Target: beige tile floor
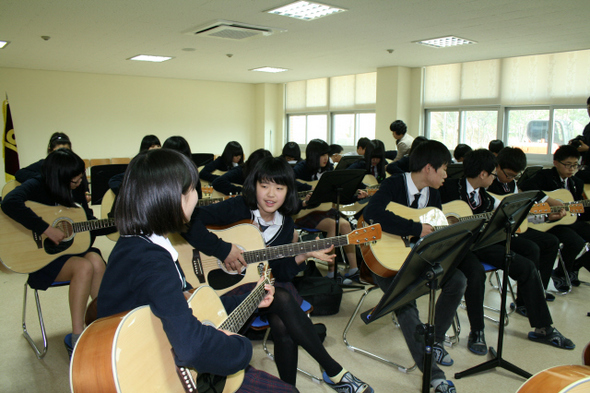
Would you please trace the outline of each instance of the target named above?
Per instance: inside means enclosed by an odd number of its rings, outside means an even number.
[[[0,330],[3,334],[0,343],[0,392],[69,392],[69,361],[63,342],[64,336],[71,331],[67,301],[67,287],[52,289],[40,294],[49,340],[49,352],[43,360],[38,360],[22,335],[21,321],[24,275],[1,272]],[[582,350],[590,340],[590,319],[587,315],[590,310],[590,287],[582,286],[566,296],[560,296],[550,306],[555,325],[578,345],[574,351],[568,351],[530,342],[526,336],[530,328],[526,319],[520,316],[511,316],[504,342],[504,358],[533,374],[550,367],[566,364],[581,364]],[[340,311],[336,316],[314,317],[314,322],[326,323],[328,334],[324,344],[333,357],[357,376],[371,384],[376,392],[420,392],[422,374],[418,371],[405,374],[389,366],[348,350],[342,342],[342,332],[360,297],[360,291],[344,294]],[[369,325],[364,325],[360,320],[356,320],[348,339],[355,345],[367,348],[383,356],[387,356],[403,364],[412,363],[400,331],[394,327],[389,317],[385,317]],[[525,380],[501,368],[454,381],[459,392],[515,392]],[[449,350],[455,362],[453,366],[444,368],[448,378],[454,379],[452,375],[489,359],[471,354],[466,348],[468,323],[465,311],[459,309],[459,316],[463,329],[460,343]],[[265,356],[260,342],[254,342],[254,357],[251,364],[276,375],[276,368],[272,361]],[[332,392],[325,384],[318,385],[300,374],[296,385],[301,392]],[[319,374],[317,364],[304,352],[300,350],[300,366]],[[34,337],[40,337],[37,327],[34,323],[34,300],[29,296],[28,314],[29,326]],[[487,321],[486,337],[489,345],[496,346],[498,327]],[[114,244],[106,238],[98,238],[97,245],[107,256]],[[364,310],[376,304],[381,294],[375,290],[368,298]],[[499,305],[499,295],[488,288],[486,292],[487,302]],[[426,316],[427,298],[419,299],[420,314]],[[582,271],[581,280],[590,281],[590,273]]]

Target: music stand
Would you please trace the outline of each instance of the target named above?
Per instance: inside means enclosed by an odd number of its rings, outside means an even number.
[[[352,164],[363,158],[363,156],[359,155],[343,155],[340,160],[336,166],[334,170],[336,171],[345,169]]]
[[[492,360],[485,362],[459,373],[455,373],[455,378],[459,379],[466,376],[497,367],[501,367],[525,378],[530,378],[532,375],[502,358],[504,327],[504,320],[506,316],[506,302],[507,288],[509,277],[509,271],[512,260],[512,255],[510,251],[510,243],[511,237],[522,222],[527,216],[534,202],[538,199],[539,191],[531,191],[510,195],[504,198],[485,228],[480,235],[471,249],[476,250],[505,241],[506,254],[503,269],[504,273],[503,275],[498,340],[498,350],[496,351],[490,346],[490,351],[494,357]]]
[[[440,283],[444,283],[455,269],[456,265],[460,262],[484,224],[484,219],[475,219],[461,222],[436,231],[418,240],[388,288],[384,290],[384,294],[376,307],[361,314],[362,321],[368,324],[395,310],[425,294],[430,293],[429,304],[428,323],[419,326],[421,334],[425,334],[425,353],[423,365],[423,377],[422,392],[426,393],[430,391],[432,355],[435,337],[434,332],[435,295]]]
[[[354,197],[366,173],[362,168],[357,170],[333,171],[324,173],[318,182],[307,204],[311,208],[318,206],[322,203],[329,202],[336,204],[335,225],[335,236],[340,236],[339,232],[340,204],[349,204],[354,203],[355,199]],[[335,268],[334,279],[337,279],[338,266],[335,260]],[[355,285],[340,285],[346,288],[360,288]]]

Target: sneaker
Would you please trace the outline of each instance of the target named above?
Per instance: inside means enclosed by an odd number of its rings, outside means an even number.
[[[337,275],[336,280],[338,284],[349,285],[353,284],[353,281],[347,277],[346,276],[342,276],[338,271]]]
[[[570,289],[565,278],[566,277],[557,277],[559,276],[552,275],[552,279],[555,287],[559,292],[568,292]]]
[[[349,279],[355,282],[360,283],[360,272],[358,269],[354,274],[350,275],[347,273],[345,276],[345,278]]]
[[[350,372],[346,372],[339,383],[336,383],[331,380],[325,371],[323,373],[323,378],[324,382],[330,386],[331,388],[340,393],[373,393],[374,391],[369,385],[360,380],[354,376]]]
[[[451,366],[454,362],[451,358],[447,351],[444,349],[443,345],[439,343],[435,343],[433,347],[433,356],[437,364],[445,366]]]
[[[67,335],[66,335],[64,339],[64,344],[68,353],[69,358],[71,359],[73,351],[72,340],[72,335],[71,333]]]
[[[515,302],[510,304],[510,309],[514,311],[518,314],[522,316],[527,317],[528,315],[526,308],[523,304],[523,306],[516,306]]]
[[[569,339],[563,336],[558,330],[553,327],[547,329],[546,334],[537,333],[533,331],[534,332],[529,332],[528,336],[529,340],[546,344],[565,349],[572,350],[575,348],[575,344]]]
[[[456,389],[454,385],[451,380],[446,380],[437,385],[434,391],[436,393],[456,393]]]
[[[484,330],[479,330],[477,331],[470,331],[468,339],[468,349],[474,353],[482,356],[487,354],[488,350],[487,345],[485,339]]]

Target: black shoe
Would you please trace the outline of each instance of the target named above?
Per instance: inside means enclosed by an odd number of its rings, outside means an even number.
[[[555,288],[560,292],[568,292],[570,289],[565,278],[566,277],[560,277],[553,275],[552,278]]]
[[[555,300],[555,296],[554,295],[550,293],[546,293],[546,301],[549,302],[553,302]]]
[[[581,283],[578,277],[579,272],[578,270],[574,270],[576,271],[569,272],[569,276],[571,284],[575,287],[579,287]]]
[[[515,302],[510,304],[510,309],[514,311],[520,315],[525,316],[523,317],[528,317],[528,314],[525,306],[516,306]]]
[[[476,331],[470,331],[468,339],[468,346],[469,350],[478,355],[482,356],[487,354],[488,348],[485,339],[484,330],[478,330]]]

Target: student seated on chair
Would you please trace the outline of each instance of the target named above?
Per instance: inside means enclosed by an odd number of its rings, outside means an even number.
[[[382,182],[378,191],[369,201],[363,215],[366,221],[380,223],[384,231],[401,236],[423,237],[435,230],[430,224],[422,224],[403,217],[387,209],[389,203],[394,202],[407,207],[422,208],[429,206],[441,208],[441,200],[437,189],[442,185],[446,177],[446,168],[452,157],[445,145],[437,141],[430,140],[422,143],[414,149],[410,157],[410,168],[411,172],[393,175]],[[436,363],[447,366],[453,365],[453,361],[443,346],[445,333],[451,325],[458,306],[465,291],[466,280],[462,271],[456,270],[441,287],[441,292],[436,303],[435,320],[435,344],[433,348],[432,378],[430,383],[437,393],[456,392],[452,382],[447,380],[445,374]],[[424,341],[416,337],[416,327],[421,324],[415,300],[396,310],[395,311],[408,347],[417,366],[423,371],[423,365],[425,348]],[[374,275],[375,283],[385,291],[391,283],[394,277],[385,278]],[[476,260],[467,260],[474,264]]]
[[[334,169],[333,165],[329,161],[329,146],[325,141],[318,139],[313,139],[308,144],[306,148],[306,159],[300,162],[293,168],[296,179],[304,181],[315,181],[320,179],[323,174]],[[299,226],[305,228],[317,229],[327,233],[328,238],[336,236],[336,224],[335,217],[337,212],[334,208],[326,211],[314,211],[298,219],[295,223]],[[354,244],[343,247],[350,267],[349,271],[342,280],[346,284],[350,283],[354,280],[358,280],[359,276],[356,255],[356,250]],[[349,222],[339,217],[338,222],[340,235],[345,235],[351,232],[352,228]],[[328,277],[334,277],[334,263],[329,266]],[[366,192],[360,192],[359,199],[367,196]],[[367,148],[365,144],[363,151]],[[368,144],[372,144],[369,140]]]
[[[546,191],[552,191],[564,189],[570,192],[575,202],[583,199],[583,181],[574,175],[579,167],[580,153],[573,145],[563,145],[556,150],[553,157],[553,168],[540,170],[531,177],[519,185],[522,190],[531,190],[536,189]],[[586,221],[590,215],[587,208],[585,213],[578,217],[576,221],[569,225],[556,225],[547,231],[556,236],[564,246],[562,253],[571,282],[573,286],[580,286],[578,277],[579,270],[583,267],[590,271],[590,253],[587,252],[580,256],[590,238],[590,226]],[[555,287],[561,291],[567,290],[566,281],[564,277],[564,272],[560,269],[555,269],[553,276]]]
[[[72,208],[79,204],[84,211],[88,220],[95,219],[83,193],[73,193],[83,182],[85,167],[83,160],[71,150],[62,148],[50,153],[42,164],[41,177],[31,178],[6,195],[1,206],[5,214],[37,234],[45,236],[57,245],[66,237],[65,233],[46,222],[31,209],[24,204],[27,200],[51,206],[60,205]],[[105,264],[98,249],[92,247],[78,255],[62,255],[41,269],[29,275],[28,283],[32,288],[45,290],[55,281],[70,281],[69,292],[69,300],[72,325],[72,335],[66,336],[66,348],[71,351],[85,327],[84,318],[89,297],[96,298],[105,268]],[[106,234],[115,230],[114,228],[92,231],[92,236]]]
[[[375,139],[366,147],[365,153],[363,158],[353,163],[345,169],[364,169],[367,175],[373,175],[379,184],[386,178],[386,169],[385,147],[382,141]]]
[[[226,172],[235,167],[244,165],[244,155],[242,147],[237,141],[229,141],[226,145],[222,154],[214,160],[206,165],[204,167],[200,172],[200,178],[207,181],[212,182],[220,176],[212,173],[215,171],[219,171]]]
[[[552,326],[553,322],[545,298],[545,294],[538,270],[539,260],[539,247],[533,242],[519,236],[511,239],[511,249],[514,254],[511,262],[509,274],[511,278],[517,281],[520,290],[519,296],[526,308],[526,315],[534,331],[529,333],[528,338],[533,341],[547,344],[565,349],[574,349],[576,345]],[[467,154],[463,164],[465,169],[464,176],[460,179],[449,179],[441,188],[441,196],[443,203],[458,200],[466,201],[474,214],[490,212],[499,206],[500,201],[487,193],[486,188],[490,186],[496,177],[496,157],[488,149],[477,149]],[[475,251],[475,255],[483,261],[497,268],[502,269],[505,261],[505,246],[504,241]],[[483,325],[483,309],[468,309],[472,332]],[[483,287],[480,292],[481,303],[483,308]],[[477,328],[472,325],[477,322]]]
[[[248,220],[258,227],[267,247],[288,244],[294,241],[294,224],[290,215],[297,211],[300,203],[297,196],[293,171],[288,163],[282,158],[268,157],[262,158],[250,172],[244,183],[242,194],[218,203],[197,208],[192,214],[189,231],[184,235],[190,244],[205,254],[212,255],[223,261],[229,271],[238,271],[247,265],[238,246],[224,241],[206,229],[206,225],[226,226],[244,220]],[[336,390],[356,392],[372,392],[371,387],[358,379],[332,359],[317,336],[311,322],[292,295],[296,291],[290,282],[296,274],[305,268],[304,260],[314,257],[327,262],[333,261],[332,248],[269,261],[273,275],[278,281],[273,305],[260,313],[267,315],[273,336],[276,363],[281,379],[292,385],[296,383],[298,345],[307,351],[320,365],[325,371],[323,377],[325,382]],[[245,284],[231,291],[227,295],[240,293],[251,288],[253,284]]]
[[[526,168],[527,162],[526,154],[519,148],[506,147],[497,154],[496,177],[488,188],[487,191],[500,196],[519,192],[516,177]],[[558,251],[559,244],[560,242],[556,236],[548,232],[543,232],[529,227],[525,232],[518,234],[520,238],[529,240],[536,244],[535,253],[538,249],[538,256],[533,256],[532,260],[539,262],[538,270],[540,274],[544,289],[547,290]],[[520,289],[519,287],[515,304],[511,304],[511,307],[516,309],[521,315],[526,314],[526,309],[520,295]],[[552,220],[557,220],[563,217],[564,212],[554,213],[551,217]],[[546,297],[548,301],[553,301],[555,296],[547,292]],[[552,203],[547,196],[546,201]]]
[[[261,148],[256,150],[250,154],[244,165],[239,165],[232,168],[222,175],[216,178],[211,184],[216,191],[226,195],[239,195],[242,191],[243,185],[246,178],[256,165],[258,161],[265,157],[269,157],[273,155],[267,150]]]

